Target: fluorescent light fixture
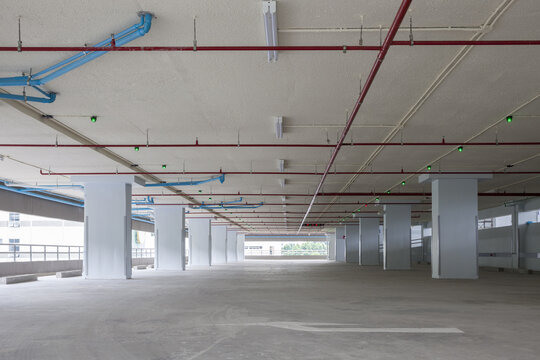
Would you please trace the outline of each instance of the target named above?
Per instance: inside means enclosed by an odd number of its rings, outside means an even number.
[[[286,184],[286,179],[279,179],[279,183],[282,189],[283,188],[284,188]]]
[[[283,159],[279,159],[278,162],[279,171],[282,172],[284,172],[285,166],[285,160]]]
[[[265,31],[266,38],[266,42],[267,46],[278,46],[277,18],[277,5],[275,0],[271,0],[269,1],[263,1],[263,12]],[[278,51],[268,51],[268,62],[277,61],[278,55]]]
[[[279,116],[277,117],[275,117],[276,135],[277,140],[278,139],[282,139],[283,135],[283,117]]]
[[[281,196],[281,201],[284,202],[286,201],[286,196]]]

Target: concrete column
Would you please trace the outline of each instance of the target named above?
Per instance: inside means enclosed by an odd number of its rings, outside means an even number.
[[[411,268],[411,205],[384,205],[384,270],[407,270]]]
[[[360,265],[379,265],[379,218],[360,218],[360,257],[359,261]]]
[[[183,206],[156,206],[154,211],[155,217],[155,270],[185,270],[185,211]]]
[[[335,261],[336,259],[336,233],[327,233],[326,236],[328,244],[328,259],[331,260]]]
[[[212,255],[211,257],[212,261],[212,265],[217,264],[225,264],[227,261],[227,226],[212,226],[211,230],[212,246]]]
[[[235,231],[228,231],[227,236],[227,263],[232,263],[237,262],[237,232]]]
[[[237,237],[237,261],[244,261],[244,250],[245,238],[245,234],[238,234]]]
[[[432,182],[432,242],[431,247],[432,277],[450,279],[478,279],[478,179],[491,178],[491,175],[478,174],[474,175],[444,175],[430,174],[419,176],[419,182]]]
[[[189,230],[190,250],[189,261],[191,265],[202,266],[211,266],[211,219],[189,219]]]
[[[75,183],[83,184],[85,189],[85,203],[84,214],[85,224],[83,274],[86,279],[131,279],[132,271],[131,267],[132,261],[131,206],[132,184],[137,183],[144,184],[141,180],[133,176],[75,176],[70,179]]]
[[[359,223],[352,223],[350,224],[346,224],[345,227],[346,243],[345,241],[346,251],[346,262],[359,265],[359,242],[360,240]]]
[[[345,257],[346,248],[345,243],[346,234],[345,233],[345,226],[337,226],[336,229],[336,258],[335,258],[337,262],[345,262],[346,258]]]

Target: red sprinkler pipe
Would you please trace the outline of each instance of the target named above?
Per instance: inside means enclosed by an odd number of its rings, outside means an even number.
[[[63,176],[84,175],[172,175],[218,175],[222,174],[231,175],[270,175],[293,176],[297,175],[304,176],[323,175],[323,172],[288,172],[266,171],[231,171],[186,171],[152,172],[64,172],[52,172],[40,170],[40,175],[59,175]],[[407,175],[438,174],[467,175],[474,174],[503,175],[525,175],[540,174],[540,171],[515,171],[511,172],[507,171],[404,171],[364,171],[360,172],[348,171],[334,171],[329,173],[329,175]]]
[[[299,227],[298,232],[302,229],[302,226],[307,218],[312,207],[316,199],[318,194],[321,190],[327,176],[337,156],[357,114],[378,72],[394,38],[403,20],[412,1],[413,0],[403,0],[401,5],[395,17],[375,62],[369,74],[352,111],[343,130],[319,183],[304,217]]]
[[[90,46],[86,47],[76,46],[42,46],[0,47],[0,52],[87,52],[96,51],[119,52],[188,52],[232,52],[269,51],[340,51],[344,52],[351,51],[381,51],[385,45],[381,46],[335,45],[327,45],[305,46],[300,45],[288,46],[197,46],[196,48],[192,46],[131,46],[109,47],[96,47]],[[468,45],[473,46],[525,46],[540,45],[540,40],[437,40],[419,41],[415,40],[412,44],[414,46],[464,46]],[[387,46],[411,46],[411,41],[391,41]]]
[[[309,194],[299,194],[277,193],[261,193],[257,194],[241,193],[216,193],[212,194],[194,193],[192,194],[186,193],[180,194],[137,194],[136,196],[164,197],[173,196],[191,196],[193,197],[198,196],[215,197],[226,196],[259,197],[309,197],[313,195]],[[432,193],[426,192],[427,193],[415,192],[393,192],[389,193],[385,192],[381,193],[363,192],[352,192],[346,193],[332,192],[324,193],[320,192],[315,195],[322,197],[367,197],[380,196],[409,197],[413,196],[420,197],[430,197]],[[483,197],[540,197],[540,193],[524,193],[478,193],[478,196]]]
[[[420,41],[414,40],[412,46],[466,46],[470,45],[473,46],[513,46],[540,45],[540,40],[442,40]],[[411,46],[411,41],[393,41],[391,45],[404,46]]]
[[[330,206],[349,205],[353,205],[357,206],[361,205],[366,206],[390,205],[394,204],[409,205],[431,205],[430,202],[417,203],[413,202],[408,203],[404,202],[400,202],[368,203],[364,203],[357,201],[359,202],[331,203],[316,203],[315,206]],[[306,206],[309,204],[303,203],[264,203],[264,206]],[[150,206],[192,206],[195,204],[189,203],[155,203]],[[230,212],[235,213],[234,209],[228,209],[224,208],[221,212],[215,210],[220,210],[219,208],[217,209],[211,209],[218,213],[225,213]],[[242,205],[260,205],[260,203],[242,203]],[[137,194],[132,194],[133,197],[142,196]],[[169,194],[164,194],[166,195],[177,196],[181,195]],[[141,206],[149,206],[145,204],[141,204]],[[218,204],[206,204],[209,205],[220,205]]]
[[[26,143],[6,143],[0,144],[1,147],[60,148],[132,148],[139,147],[140,149],[147,148],[216,148],[240,148],[244,147],[251,148],[266,148],[270,147],[281,148],[333,148],[337,145],[327,144],[306,144],[308,143],[296,144],[251,143],[243,144],[225,143],[221,144],[211,143],[206,144],[198,143],[158,144],[48,144]],[[443,141],[439,142],[390,142],[386,143],[382,142],[359,142],[347,143],[343,142],[340,146],[371,146],[375,147],[380,146],[427,146],[431,147],[436,146],[529,146],[540,146],[540,142],[450,142]]]
[[[276,51],[341,51],[345,52],[350,51],[380,51],[381,46],[336,45],[318,45],[312,46],[295,45],[291,46],[198,46],[195,48],[192,46],[134,46],[106,47],[100,47],[60,46],[38,47],[0,47],[0,52],[82,52],[99,51],[140,52],[161,51],[172,52],[201,52],[205,51],[216,52],[214,51],[225,52]]]

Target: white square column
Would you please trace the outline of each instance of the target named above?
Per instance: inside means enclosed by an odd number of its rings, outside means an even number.
[[[346,250],[345,241],[346,239],[345,226],[337,226],[336,229],[336,254],[335,258],[336,262],[345,262],[346,260],[345,256]]]
[[[195,219],[191,218],[189,221],[189,237],[190,245],[189,264],[197,266],[211,266],[211,219]]]
[[[211,257],[212,265],[217,264],[225,264],[227,261],[227,226],[212,226],[211,228],[212,248],[212,253]]]
[[[232,263],[237,262],[237,231],[228,231],[227,234],[227,263]]]
[[[411,267],[411,205],[400,204],[398,205],[384,205],[384,237],[383,241],[384,247],[384,270],[409,270]]]
[[[360,234],[359,223],[345,224],[345,234],[346,258],[346,262],[359,265],[359,248]]]
[[[108,176],[75,176],[71,177],[72,182],[84,185],[85,200],[84,215],[84,245],[83,276],[87,279],[129,279],[132,275],[132,229],[131,225],[132,217],[131,209],[132,195],[132,183],[144,184],[144,182],[134,176],[122,176],[110,175]]]
[[[156,206],[155,210],[155,270],[185,270],[185,211],[183,206]]]
[[[244,261],[244,257],[245,251],[244,253],[245,239],[245,234],[238,234],[237,237],[237,261],[240,262],[240,261]]]
[[[360,254],[359,261],[360,265],[380,265],[379,260],[379,218],[360,218]]]
[[[419,182],[432,182],[432,234],[431,251],[432,277],[444,279],[478,279],[478,180],[491,178],[491,175],[482,174],[446,175],[429,174],[419,176]]]

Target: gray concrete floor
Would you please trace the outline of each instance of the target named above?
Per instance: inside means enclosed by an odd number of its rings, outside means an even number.
[[[116,359],[375,359],[540,359],[540,276],[511,273],[481,272],[481,279],[475,281],[431,280],[428,267],[418,267],[411,271],[384,272],[380,269],[316,261],[293,262],[277,261],[249,261],[242,264],[219,266],[209,269],[191,269],[183,273],[143,270],[134,272],[134,280],[126,281],[42,278],[37,282],[0,287],[0,359]],[[459,328],[464,334],[349,333],[355,327],[372,328]],[[320,323],[307,329],[295,329],[303,323]]]

